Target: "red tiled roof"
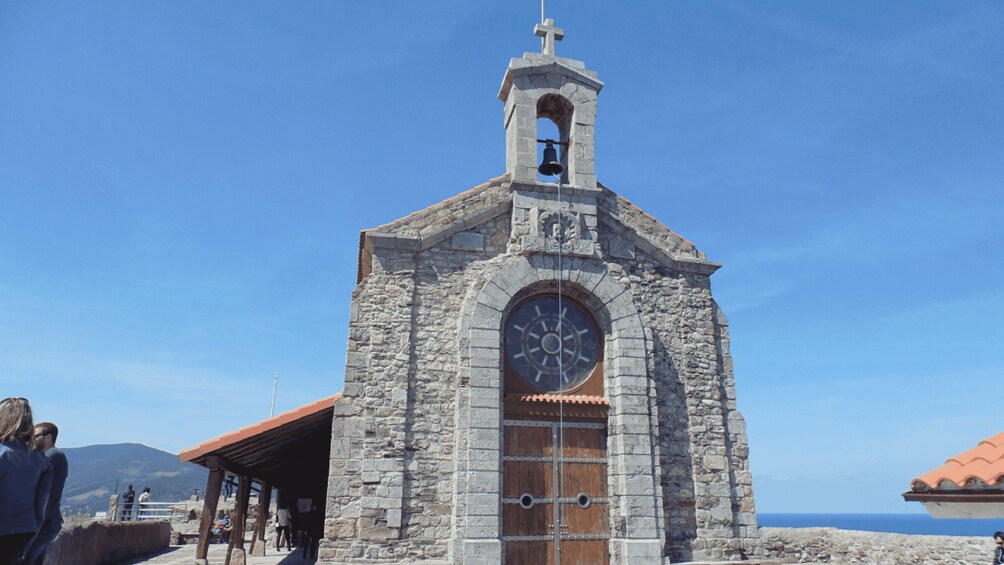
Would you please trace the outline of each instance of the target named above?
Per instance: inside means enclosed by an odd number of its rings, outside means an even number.
[[[600,396],[582,395],[535,394],[519,394],[509,396],[515,400],[532,402],[557,403],[562,402],[570,404],[609,405],[608,400]]]
[[[996,435],[982,441],[974,448],[947,460],[945,464],[914,479],[911,483],[913,492],[933,490],[951,490],[957,488],[975,489],[1004,485],[1004,431]]]
[[[334,403],[342,396],[340,392],[278,415],[201,443],[193,447],[183,450],[179,454],[180,462],[198,462],[207,455],[225,448],[245,441],[268,432],[277,431],[281,428],[320,413],[333,410]]]

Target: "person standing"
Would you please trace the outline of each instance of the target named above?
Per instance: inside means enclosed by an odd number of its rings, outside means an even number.
[[[996,531],[993,536],[996,546],[995,554],[993,564],[996,565],[1004,565],[1004,531]]]
[[[302,554],[303,559],[311,558],[316,561],[318,555],[319,539],[323,530],[323,519],[320,515],[316,506],[312,505],[309,511],[301,515],[303,523],[299,526],[302,532],[301,538]]]
[[[0,403],[0,565],[12,565],[20,562],[24,548],[36,534],[44,522],[47,501],[52,482],[51,466],[43,454],[31,449],[34,429],[30,405],[25,398],[5,398]]]
[[[275,515],[276,531],[276,550],[279,551],[284,536],[287,550],[291,552],[291,517],[290,512],[284,505],[280,505],[277,510]]]
[[[133,506],[135,498],[135,492],[132,484],[129,484],[122,497],[123,504],[122,519],[124,521],[129,521],[131,518]]]
[[[58,534],[62,526],[62,517],[60,507],[62,494],[68,473],[68,463],[65,454],[55,446],[58,435],[58,428],[54,423],[44,422],[34,426],[34,449],[39,452],[44,453],[52,469],[52,484],[45,512],[45,518],[40,530],[31,541],[25,551],[24,561],[28,565],[41,565],[44,560],[45,551]]]
[[[148,487],[144,487],[143,492],[139,495],[136,506],[136,515],[137,519],[142,519],[143,511],[143,504],[149,502],[151,497],[151,489]]]

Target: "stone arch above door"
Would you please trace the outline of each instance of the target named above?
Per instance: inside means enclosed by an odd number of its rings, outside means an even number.
[[[609,464],[608,485],[611,514],[611,563],[662,564],[663,554],[662,498],[656,441],[658,416],[653,383],[649,375],[645,331],[630,291],[600,260],[573,258],[559,271],[554,256],[533,255],[513,257],[467,297],[460,320],[460,372],[457,383],[455,490],[453,509],[453,562],[468,564],[495,564],[501,560],[501,458],[502,380],[501,330],[504,315],[514,298],[528,287],[560,280],[586,299],[606,336],[605,392],[610,403],[608,444]]]

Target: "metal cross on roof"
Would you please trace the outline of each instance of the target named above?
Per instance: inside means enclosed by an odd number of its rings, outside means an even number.
[[[548,55],[556,56],[555,49],[555,42],[563,39],[564,35],[564,30],[554,26],[554,20],[548,17],[543,24],[536,24],[534,28],[534,34],[542,38],[542,53]]]

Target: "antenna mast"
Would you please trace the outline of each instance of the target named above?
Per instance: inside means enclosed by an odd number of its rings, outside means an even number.
[[[274,375],[272,398],[270,413],[270,417],[274,416],[275,403],[277,387],[279,373],[276,371]]]

